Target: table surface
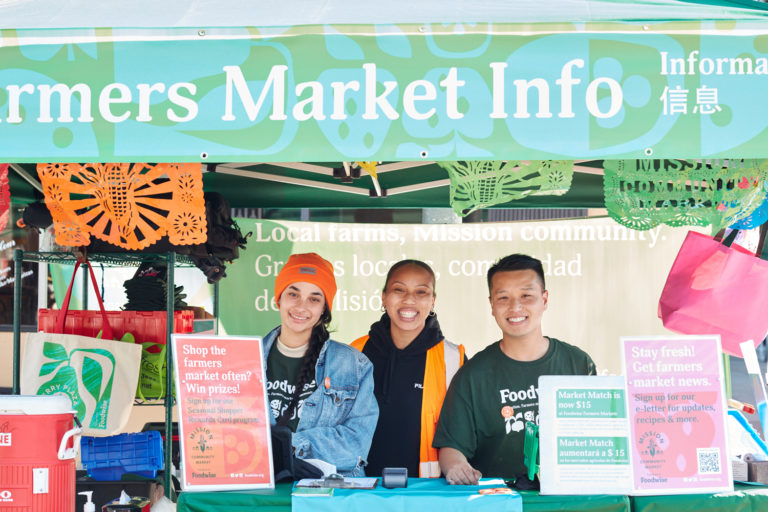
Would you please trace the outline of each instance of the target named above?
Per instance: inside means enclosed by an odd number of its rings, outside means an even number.
[[[430,510],[437,510],[441,512],[523,512],[522,496],[508,488],[502,479],[482,479],[478,485],[454,486],[448,485],[445,479],[429,478],[408,478],[407,488],[386,488],[380,484],[370,490],[344,489],[335,489],[331,498],[303,497],[293,496],[292,512],[357,512],[363,510],[382,512],[424,512]],[[502,488],[505,494],[487,493]]]
[[[541,495],[536,491],[518,491],[523,499],[524,512],[586,511],[593,512],[685,512],[693,511],[710,512],[768,512],[768,487],[736,484],[734,492],[727,493],[687,495],[652,496],[590,495],[581,496]],[[290,512],[292,483],[280,483],[272,490],[199,492],[182,492],[179,496],[176,512],[252,512],[257,506],[259,512]]]

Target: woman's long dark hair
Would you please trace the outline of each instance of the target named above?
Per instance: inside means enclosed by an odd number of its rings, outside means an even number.
[[[315,376],[315,367],[321,350],[324,344],[329,337],[328,327],[332,318],[327,302],[318,322],[313,328],[310,337],[309,347],[303,358],[301,367],[298,375],[294,393],[288,406],[276,422],[278,426],[287,425],[290,420],[297,405],[301,394],[306,384],[312,381]]]

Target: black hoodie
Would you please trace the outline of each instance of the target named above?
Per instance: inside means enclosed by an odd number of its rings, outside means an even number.
[[[421,433],[421,412],[426,355],[428,350],[444,339],[436,316],[428,317],[424,328],[405,349],[398,349],[391,338],[389,317],[386,312],[380,320],[372,325],[363,352],[373,364],[374,374],[374,392],[379,408],[379,417],[369,454],[366,475],[379,476],[383,467],[407,467],[409,477],[419,477],[419,457]]]

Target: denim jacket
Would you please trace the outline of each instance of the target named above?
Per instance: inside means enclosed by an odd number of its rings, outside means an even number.
[[[296,431],[291,438],[295,456],[304,459],[319,459],[335,465],[339,473],[346,476],[363,476],[367,457],[378,417],[378,406],[373,391],[373,371],[371,362],[357,350],[347,345],[328,339],[322,347],[316,364],[315,373],[317,388],[304,402]],[[279,325],[264,337],[263,344],[263,363],[266,369],[267,357],[280,331]],[[326,390],[325,381],[328,376],[331,385]]]

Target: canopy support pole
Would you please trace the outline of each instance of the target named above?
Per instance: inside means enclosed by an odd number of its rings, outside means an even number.
[[[41,193],[43,193],[43,189],[39,181],[32,177],[24,168],[17,164],[12,163],[8,165],[12,169],[21,177],[26,181],[34,188]]]

